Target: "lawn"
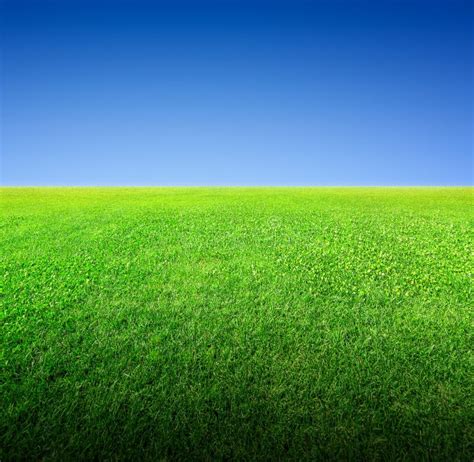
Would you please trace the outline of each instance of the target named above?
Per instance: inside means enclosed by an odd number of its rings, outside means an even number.
[[[0,460],[362,460],[416,460],[473,461],[472,351],[473,261],[472,254],[473,188],[3,188],[1,192],[1,371]]]

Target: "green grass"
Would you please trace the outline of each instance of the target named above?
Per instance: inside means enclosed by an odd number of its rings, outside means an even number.
[[[473,188],[1,188],[1,251],[2,263],[0,460],[284,460],[473,460],[472,355],[472,260]]]

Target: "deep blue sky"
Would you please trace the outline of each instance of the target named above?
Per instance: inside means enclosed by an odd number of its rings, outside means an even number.
[[[471,184],[473,175],[473,16],[471,0],[352,0],[222,1],[64,0],[2,0],[2,71],[1,172],[2,184],[15,185],[131,185],[440,185]]]

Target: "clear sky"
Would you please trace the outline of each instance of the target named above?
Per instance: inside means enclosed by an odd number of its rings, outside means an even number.
[[[471,0],[286,0],[156,1],[132,0],[2,0],[1,5],[2,51],[1,86],[1,177],[3,185],[467,185],[473,182],[473,13]]]

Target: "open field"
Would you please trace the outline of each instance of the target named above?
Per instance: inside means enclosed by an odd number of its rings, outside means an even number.
[[[128,459],[189,460],[473,460],[472,358],[472,260],[473,188],[2,188],[1,255],[2,259],[0,460]]]

